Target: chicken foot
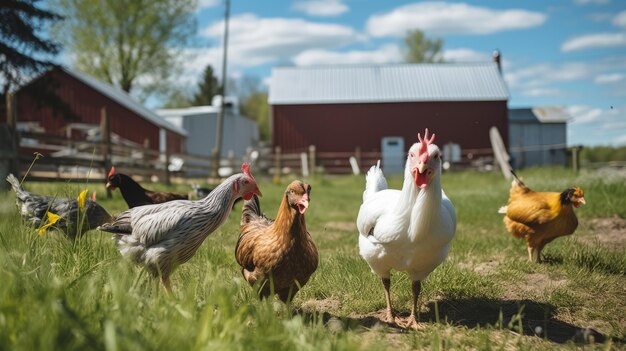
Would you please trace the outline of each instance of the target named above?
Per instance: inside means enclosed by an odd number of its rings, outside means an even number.
[[[421,281],[417,280],[412,282],[412,286],[413,300],[411,315],[410,315],[407,327],[409,327],[416,330],[420,330],[424,328],[423,324],[418,322],[417,314],[419,314],[418,303],[418,298],[420,294],[421,290]]]

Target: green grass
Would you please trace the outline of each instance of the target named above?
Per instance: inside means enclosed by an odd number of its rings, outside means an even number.
[[[362,196],[364,177],[335,177],[320,175],[312,180],[311,206],[307,214],[307,225],[320,251],[321,261],[318,270],[288,308],[275,299],[260,301],[242,278],[233,254],[238,234],[239,206],[230,216],[228,222],[208,238],[194,258],[172,274],[175,296],[169,297],[148,274],[120,257],[109,235],[95,231],[72,243],[56,231],[39,236],[18,217],[11,192],[0,198],[0,349],[23,350],[72,349],[141,350],[199,349],[204,350],[284,350],[439,349],[577,349],[587,333],[602,342],[594,348],[624,348],[620,341],[626,338],[626,254],[626,237],[618,235],[608,244],[590,238],[603,234],[587,223],[596,218],[626,217],[626,179],[587,172],[576,175],[563,169],[529,169],[520,174],[532,189],[560,191],[574,184],[583,187],[588,205],[577,210],[581,225],[573,236],[556,240],[545,248],[547,263],[539,265],[527,262],[525,245],[506,233],[497,209],[506,203],[510,184],[497,173],[458,172],[443,175],[444,189],[455,205],[458,217],[458,227],[449,258],[423,283],[420,319],[427,325],[423,331],[406,331],[377,324],[376,312],[385,307],[382,285],[358,254],[357,235],[354,224]],[[403,272],[392,274],[392,300],[399,315],[408,315],[411,300],[410,281]],[[285,187],[294,177],[285,177],[279,185],[260,179],[262,209],[273,218]],[[86,186],[82,184],[25,183],[26,189],[38,193],[74,197]],[[98,190],[98,201],[113,214],[127,209],[118,191],[108,200],[99,185],[89,184],[90,190]],[[165,186],[149,184],[151,188],[187,192],[186,185]],[[390,187],[400,188],[401,178],[390,177]]]

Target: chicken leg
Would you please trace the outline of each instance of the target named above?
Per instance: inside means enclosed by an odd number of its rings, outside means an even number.
[[[382,320],[384,322],[392,324],[395,323],[395,317],[391,306],[390,287],[390,278],[381,278],[381,280],[385,290],[385,294],[387,307],[386,315],[385,316]]]
[[[168,295],[172,295],[172,291],[171,284],[169,277],[170,276],[162,276],[161,279],[162,284],[166,291],[167,291]]]
[[[420,330],[423,329],[423,325],[418,322],[417,314],[419,313],[418,306],[418,298],[420,294],[421,290],[421,281],[417,280],[412,283],[413,302],[411,314],[408,323],[408,327],[412,328],[416,330]]]

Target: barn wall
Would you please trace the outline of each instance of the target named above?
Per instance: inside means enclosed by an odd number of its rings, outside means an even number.
[[[31,121],[39,122],[45,129],[47,134],[64,135],[64,129],[66,125],[73,122],[77,123],[100,124],[102,107],[106,107],[111,131],[125,138],[143,145],[144,139],[148,139],[150,148],[155,150],[159,150],[159,127],[153,124],[87,85],[63,72],[58,70],[53,70],[44,76],[52,75],[57,85],[56,91],[61,100],[67,104],[73,113],[77,116],[79,120],[71,120],[59,112],[54,110],[46,104],[42,104],[35,98],[27,93],[27,89],[20,90],[17,94],[17,116],[18,122]],[[174,147],[170,152],[177,152],[181,151],[183,137],[175,133],[168,131],[172,140],[168,144]]]
[[[331,151],[353,151],[357,145],[364,151],[380,151],[381,138],[387,136],[400,136],[404,138],[406,150],[416,141],[418,132],[423,132],[426,127],[437,134],[437,144],[442,145],[449,142],[459,143],[462,149],[470,149],[491,148],[489,130],[491,126],[497,126],[506,145],[508,145],[508,113],[506,100],[494,102],[421,102],[362,104],[288,105],[272,105],[273,125],[273,144],[287,151],[303,149],[309,145],[315,145],[320,152]]]

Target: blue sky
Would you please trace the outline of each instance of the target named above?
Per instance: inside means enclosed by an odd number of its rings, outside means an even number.
[[[504,77],[510,91],[509,107],[564,106],[572,116],[568,129],[568,144],[601,145],[626,145],[626,0],[498,1],[449,1],[293,0],[262,1],[254,0],[231,0],[231,13],[228,75],[236,77],[254,75],[265,81],[269,77],[272,67],[279,65],[294,65],[298,66],[359,63],[393,63],[402,61],[404,33],[418,27],[430,38],[441,37],[444,41],[445,60],[461,62],[489,61],[495,49],[502,53]],[[179,82],[194,87],[205,65],[211,64],[218,73],[221,69],[224,2],[219,0],[199,0],[197,40],[194,47],[186,50],[189,56]]]

